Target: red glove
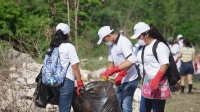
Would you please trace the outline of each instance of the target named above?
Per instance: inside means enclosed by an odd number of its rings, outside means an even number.
[[[149,85],[152,90],[156,90],[158,88],[160,80],[163,78],[164,74],[162,71],[158,71],[158,72],[155,77],[151,80]]]
[[[100,78],[104,78],[108,79],[109,77],[109,76],[113,75],[113,74],[121,71],[118,66],[115,67],[110,70],[106,70],[103,74],[101,74]]]
[[[105,72],[100,75],[100,79],[106,78],[107,80],[108,78],[106,75],[108,71],[110,71],[108,68]]]
[[[115,83],[116,86],[121,84],[122,79],[127,73],[127,71],[126,70],[122,70],[115,79],[114,83]]]
[[[78,84],[76,92],[78,95],[79,97],[80,95],[80,90],[84,85],[83,81],[81,80],[79,81],[77,81],[77,86]]]
[[[198,67],[196,62],[194,65],[196,71],[198,71]]]

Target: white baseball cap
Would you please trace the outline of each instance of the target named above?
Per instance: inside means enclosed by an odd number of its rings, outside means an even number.
[[[68,25],[64,23],[59,23],[56,27],[56,31],[58,31],[60,29],[64,34],[64,35],[70,32],[70,29]]]
[[[135,39],[139,37],[142,33],[147,31],[151,29],[150,28],[149,25],[143,22],[140,22],[136,24],[133,29],[134,29],[134,34],[131,38],[130,36],[131,39]]]
[[[97,44],[100,44],[105,36],[109,35],[113,30],[110,26],[104,26],[100,28],[98,32],[99,40]]]
[[[181,34],[180,33],[177,37],[177,41],[178,40],[184,36]]]

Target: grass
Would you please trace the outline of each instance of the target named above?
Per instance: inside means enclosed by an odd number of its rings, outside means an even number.
[[[193,88],[192,92],[194,92],[194,94],[187,94],[188,89],[188,85],[186,82],[185,87],[185,92],[184,94],[180,94],[180,90],[176,92],[174,92],[173,91],[172,96],[171,98],[167,100],[165,108],[165,112],[199,112],[200,110],[200,82],[195,82],[194,80],[193,84]]]
[[[103,57],[102,61],[101,59],[100,61],[99,58],[91,58],[86,61],[80,63],[81,68],[84,69],[92,71],[97,70],[104,67],[107,67],[108,62],[107,58]]]

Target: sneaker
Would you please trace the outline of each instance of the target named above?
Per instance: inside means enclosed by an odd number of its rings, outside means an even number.
[[[189,92],[186,94],[195,94],[193,92]]]

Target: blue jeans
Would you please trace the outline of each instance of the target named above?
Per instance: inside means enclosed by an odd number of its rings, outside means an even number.
[[[122,112],[132,112],[132,106],[133,96],[138,84],[138,80],[139,81],[137,78],[136,80],[128,82],[123,83],[119,86],[116,87],[116,92],[119,104],[120,107]]]
[[[62,84],[57,87],[51,87],[51,90],[56,98],[57,102],[58,100],[59,108],[59,112],[70,112],[72,101],[74,89],[74,81],[70,80],[71,79],[66,78]]]
[[[151,112],[151,109],[153,109],[153,112],[164,112],[165,104],[166,100],[151,99],[146,98],[142,96],[141,97],[140,108],[140,112]]]

